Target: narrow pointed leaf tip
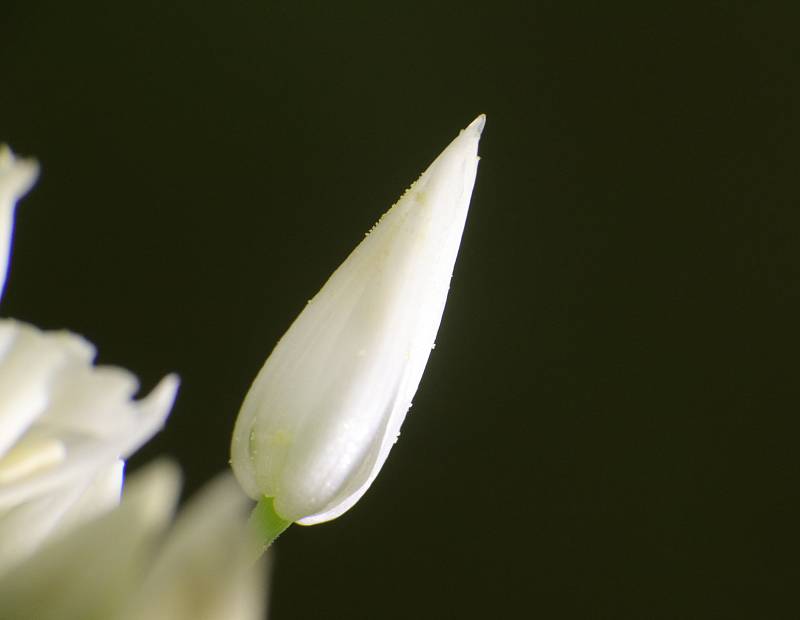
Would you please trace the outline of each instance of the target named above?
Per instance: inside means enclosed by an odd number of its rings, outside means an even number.
[[[233,434],[231,462],[238,481],[253,499],[273,498],[275,512],[285,520],[307,525],[328,521],[344,513],[364,494],[387,458],[419,384],[438,331],[476,177],[478,143],[486,118],[482,114],[463,130],[373,228],[303,310],[273,350],[248,392],[239,414]]]

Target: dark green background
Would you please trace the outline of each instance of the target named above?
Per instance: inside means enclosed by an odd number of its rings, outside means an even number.
[[[41,182],[20,207],[12,272],[1,312],[50,328],[69,327],[98,343],[101,361],[131,368],[149,389],[166,371],[178,371],[184,383],[167,429],[133,460],[132,468],[162,453],[179,459],[191,492],[227,464],[229,435],[244,392],[279,336],[362,235],[445,145],[481,111],[488,114],[476,191],[438,343],[400,440],[375,485],[351,512],[329,525],[290,529],[276,546],[271,607],[273,618],[800,618],[797,532],[800,459],[798,455],[800,240],[800,53],[797,3],[409,2],[20,2],[4,2],[0,8],[0,139],[42,161]]]

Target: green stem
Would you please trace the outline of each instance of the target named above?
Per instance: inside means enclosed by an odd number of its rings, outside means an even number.
[[[259,556],[277,539],[279,535],[291,525],[292,521],[285,521],[275,512],[273,504],[273,498],[267,497],[262,497],[259,501],[249,517],[248,524],[251,529],[256,535],[257,539],[261,544],[261,548],[259,552]]]

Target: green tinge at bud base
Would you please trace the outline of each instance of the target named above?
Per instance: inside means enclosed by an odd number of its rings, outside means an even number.
[[[486,118],[482,115],[460,133],[378,223],[311,300],[273,350],[245,398],[233,434],[231,464],[240,483],[251,498],[274,497],[274,511],[283,519],[309,525],[335,519],[356,503],[376,477],[396,439],[419,383],[438,331],[474,185],[478,163],[477,146]]]

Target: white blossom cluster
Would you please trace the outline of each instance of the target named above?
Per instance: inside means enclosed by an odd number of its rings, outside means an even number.
[[[247,498],[228,474],[208,488],[170,529],[179,489],[179,472],[167,462],[152,467],[131,484],[120,506],[125,460],[163,427],[179,387],[176,375],[167,375],[147,397],[135,399],[139,381],[126,369],[93,365],[96,349],[82,337],[66,331],[47,332],[14,319],[0,319],[0,619],[67,619],[104,618],[125,620],[162,618],[166,619],[253,620],[263,617],[263,571],[253,567],[252,541],[245,526]],[[6,280],[16,204],[37,178],[38,166],[33,160],[17,158],[6,146],[0,146],[0,293]]]

